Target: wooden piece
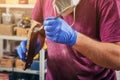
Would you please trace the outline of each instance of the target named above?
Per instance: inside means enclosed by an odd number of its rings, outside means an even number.
[[[32,25],[28,33],[28,38],[27,47],[26,45],[27,50],[26,55],[27,55],[26,62],[24,70],[27,70],[25,69],[30,68],[31,65],[33,61],[33,59],[35,55],[36,44],[38,37],[38,32],[34,32],[34,29],[37,27],[41,27],[38,25],[39,23],[35,21],[32,23]]]
[[[34,29],[41,26],[38,25],[43,25],[38,22],[33,20],[32,23],[31,27],[28,33],[28,39],[27,46],[27,50],[26,55],[27,53],[27,57],[26,61],[27,59],[24,70],[27,70],[25,69],[30,68],[31,65],[33,61],[33,59],[35,55],[36,44],[38,36],[38,33],[41,31],[34,32]],[[41,14],[43,10],[43,6],[44,0],[40,0],[41,4],[40,11],[41,9]],[[43,14],[41,15],[42,17],[41,18],[43,19]]]

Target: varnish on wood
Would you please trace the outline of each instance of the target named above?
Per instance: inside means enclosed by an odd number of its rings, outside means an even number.
[[[41,26],[37,25],[40,23],[34,21],[33,23],[32,21],[32,25],[28,33],[28,38],[27,47],[26,45],[27,50],[26,55],[27,55],[26,60],[26,62],[24,70],[27,70],[25,69],[30,68],[31,65],[33,61],[34,55],[35,57],[35,53],[36,45],[38,44],[36,44],[38,37],[38,32],[34,32],[34,29]]]

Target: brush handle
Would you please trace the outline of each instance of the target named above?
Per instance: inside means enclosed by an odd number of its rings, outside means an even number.
[[[34,28],[33,32],[37,32],[43,29],[44,27],[44,25],[43,25],[39,28]],[[52,19],[54,20],[61,16],[62,15],[59,15],[55,17]]]
[[[62,14],[72,7],[76,7],[74,6],[69,6],[64,9],[55,17],[52,19],[54,20],[62,16]],[[37,32],[44,28],[44,26],[43,24],[40,28],[36,29],[34,29],[34,32]]]

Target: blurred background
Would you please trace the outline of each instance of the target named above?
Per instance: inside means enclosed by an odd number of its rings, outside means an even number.
[[[21,41],[27,39],[28,32],[31,26],[32,21],[31,18],[32,10],[34,7],[34,3],[35,5],[36,0],[0,0],[0,80],[45,80],[45,75],[46,69],[45,71],[46,65],[46,59],[45,54],[48,52],[44,49],[39,52],[44,54],[40,55],[39,54],[34,57],[34,60],[30,68],[30,69],[25,70],[25,71],[23,70],[25,63],[20,60],[17,54],[16,48],[17,48]]]

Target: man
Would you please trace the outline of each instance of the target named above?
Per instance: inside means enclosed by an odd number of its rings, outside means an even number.
[[[55,13],[54,9],[52,5],[53,0],[46,0],[44,3],[43,10],[44,25],[44,29],[46,34],[46,38],[48,54],[47,61],[47,71],[46,80],[116,80],[116,76],[115,71],[120,69],[120,2],[119,0],[81,0],[81,2],[77,5],[76,10],[76,17],[74,25],[71,28],[70,24],[72,23],[73,19],[73,18],[72,14],[69,14],[69,15],[62,18],[52,19],[55,18],[50,16],[55,16],[54,11]],[[43,20],[40,15],[42,15],[40,5],[40,1],[38,0],[33,11],[33,19],[40,22],[42,24]],[[25,55],[25,52],[22,52],[26,46],[24,40],[19,47],[18,49],[18,53],[21,57],[19,58],[24,59],[26,58],[21,55]],[[40,44],[43,44],[42,43],[40,40]],[[44,40],[41,39],[43,42]]]

